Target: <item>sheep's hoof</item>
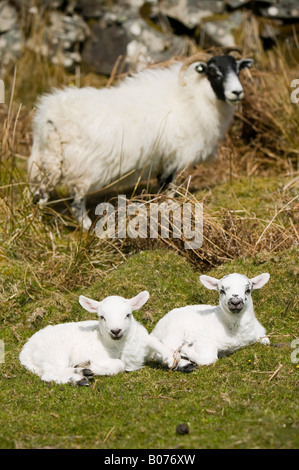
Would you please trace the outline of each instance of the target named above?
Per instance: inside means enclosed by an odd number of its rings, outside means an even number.
[[[192,364],[191,362],[186,365],[181,367],[179,367],[176,369],[180,372],[186,373],[190,373],[197,369],[197,365],[193,363]]]
[[[89,379],[94,377],[94,374],[92,370],[87,368],[83,368],[81,372],[82,372],[83,376],[89,378]]]
[[[89,381],[87,377],[83,377],[82,379],[76,382],[76,385],[79,386],[88,386],[90,385]]]

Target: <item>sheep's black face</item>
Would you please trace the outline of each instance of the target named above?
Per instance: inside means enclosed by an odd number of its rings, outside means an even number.
[[[233,57],[229,55],[225,56],[216,56],[209,60],[207,64],[200,62],[196,67],[197,72],[201,73],[205,73],[218,99],[226,102],[232,105],[236,105],[243,99],[244,95],[243,88],[239,79],[239,74],[242,69],[247,67],[251,67],[254,62],[250,59],[237,60]]]

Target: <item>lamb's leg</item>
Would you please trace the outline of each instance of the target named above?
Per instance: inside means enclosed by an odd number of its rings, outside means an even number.
[[[93,375],[103,375],[108,376],[115,375],[119,373],[124,372],[125,368],[124,362],[119,359],[104,360],[106,361],[97,363],[96,361],[90,360],[90,363],[87,368],[74,368],[75,372],[80,373],[86,377],[90,377]]]
[[[58,368],[52,365],[46,365],[41,376],[41,380],[48,382],[55,381],[57,384],[76,383],[83,379],[83,375],[78,371],[77,371],[72,367]]]
[[[168,368],[177,370],[183,372],[190,372],[196,368],[196,367],[187,360],[181,358],[179,351],[180,345],[179,343],[175,342],[172,347],[170,347],[162,342],[154,336],[149,335],[148,342],[147,349],[148,347],[148,353],[147,358],[156,358],[160,362],[168,367]]]
[[[198,365],[208,365],[213,363],[217,361],[218,357],[218,348],[210,343],[205,343],[202,341],[196,341],[191,345],[185,344],[182,348],[182,354],[187,355],[188,359]]]

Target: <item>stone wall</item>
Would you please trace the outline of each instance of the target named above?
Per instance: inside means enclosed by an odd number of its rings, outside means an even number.
[[[251,1],[245,0],[114,0],[0,0],[0,76],[4,74],[7,67],[17,59],[25,47],[32,49],[46,57],[54,64],[62,63],[67,69],[73,69],[79,64],[82,68],[102,74],[109,75],[119,56],[125,57],[125,67],[135,69],[151,63],[167,60],[172,56],[187,53],[191,44],[203,47],[218,46],[235,46],[238,42],[238,37],[245,15],[251,14],[263,19],[259,33],[266,46],[274,42],[275,38],[280,35],[282,26],[290,25],[289,31],[298,30],[299,20],[299,10],[298,1],[294,0]],[[41,38],[38,42],[32,31],[40,30]]]

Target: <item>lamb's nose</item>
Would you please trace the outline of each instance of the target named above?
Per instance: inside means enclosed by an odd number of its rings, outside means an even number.
[[[115,336],[117,337],[117,335],[118,337],[121,331],[121,329],[111,329],[111,333]]]
[[[242,299],[241,299],[237,297],[233,297],[230,299],[230,303],[235,306],[237,306],[243,303]]]

